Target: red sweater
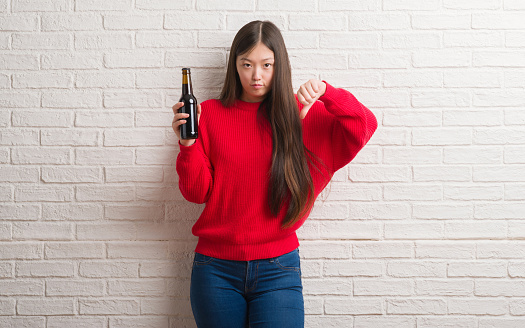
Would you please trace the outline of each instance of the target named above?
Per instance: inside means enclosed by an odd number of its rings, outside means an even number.
[[[192,233],[199,238],[195,252],[222,259],[246,261],[280,256],[300,246],[295,231],[304,223],[309,213],[293,226],[284,230],[280,227],[287,210],[284,205],[277,217],[271,214],[268,203],[269,173],[271,165],[272,151],[271,129],[261,129],[256,115],[260,103],[250,103],[239,100],[231,107],[224,107],[219,100],[207,100],[201,104],[201,115],[199,125],[199,140],[189,147],[181,145],[176,166],[179,177],[179,187],[182,194],[189,202],[206,203],[204,210],[192,229]],[[377,127],[376,117],[347,90],[334,88],[327,83],[326,93],[311,107],[303,122],[303,139],[305,146],[324,162],[328,169],[318,171],[309,164],[316,198],[336,171],[349,163],[369,140]],[[304,106],[298,102],[300,109]]]

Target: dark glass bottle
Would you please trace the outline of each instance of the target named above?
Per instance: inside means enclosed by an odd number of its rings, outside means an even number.
[[[182,95],[179,101],[184,102],[184,106],[179,109],[179,113],[185,113],[191,115],[184,119],[188,122],[180,125],[180,129],[181,139],[198,139],[198,133],[197,100],[193,94],[190,68],[182,68]]]

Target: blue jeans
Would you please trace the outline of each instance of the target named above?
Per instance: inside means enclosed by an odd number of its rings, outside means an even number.
[[[303,299],[299,253],[297,249],[289,253],[273,258],[249,261],[235,261],[219,259],[195,253],[191,278],[190,296],[192,309],[198,328],[273,328],[277,327],[296,328],[304,328],[304,303]]]

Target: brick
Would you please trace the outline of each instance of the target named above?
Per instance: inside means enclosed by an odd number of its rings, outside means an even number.
[[[13,112],[12,121],[13,126],[30,127],[68,127],[72,126],[73,118],[73,113],[69,112],[61,111],[46,111],[21,111]]]
[[[252,11],[255,9],[255,5],[253,1],[248,1],[236,0],[230,1],[226,3],[219,3],[215,1],[211,0],[196,0],[196,9],[204,11],[221,11],[225,10],[230,11]],[[273,10],[278,9],[276,8],[272,8]],[[283,10],[281,7],[279,10]]]
[[[379,0],[362,1],[358,0],[354,0],[350,1],[346,0],[319,0],[319,10],[322,11],[357,11],[378,10],[381,8],[381,4]]]
[[[105,176],[106,182],[162,182],[163,178],[163,169],[158,167],[126,167],[123,166],[119,167],[105,167]]]
[[[102,33],[94,34],[90,33],[88,34],[77,34],[75,37],[75,41],[74,45],[75,49],[82,50],[91,50],[128,49],[132,49],[133,45],[132,36],[128,33]]]
[[[48,298],[44,299],[22,299],[18,300],[17,305],[17,315],[45,315],[47,316],[52,315],[73,315],[75,312],[75,301],[72,299],[51,299]]]
[[[347,259],[351,257],[352,245],[348,243],[344,242],[338,242],[322,241],[324,242],[316,241],[306,241],[301,243],[300,249],[301,253],[301,258],[310,259]]]
[[[183,62],[187,65],[193,67],[198,67],[202,68],[206,67],[215,68],[220,68],[225,66],[226,59],[223,53],[210,51],[206,52],[176,51],[166,51],[166,57],[165,61],[166,63],[166,67],[176,67],[180,66],[180,63]]]
[[[471,1],[473,0],[467,1],[463,1],[462,3],[458,3],[452,0],[444,0],[443,6],[448,9],[466,9],[464,10],[473,9],[501,9],[501,1],[497,0],[491,0]]]
[[[359,31],[368,30],[372,31],[383,30],[407,30],[410,26],[410,18],[407,14],[385,13],[368,13],[352,12],[348,14],[348,27],[350,31]]]
[[[157,68],[163,66],[163,58],[162,53],[157,51],[145,50],[132,50],[130,51],[121,51],[113,53],[108,53],[104,55],[104,66],[107,68]]]
[[[418,68],[435,67],[445,68],[464,67],[469,67],[472,63],[472,56],[471,51],[454,49],[454,50],[447,49],[443,50],[424,50],[415,52],[412,57],[412,63],[414,67]],[[446,92],[441,92],[444,94]]]
[[[442,121],[442,115],[441,111],[433,110],[421,110],[387,110],[383,111],[383,125],[386,126],[418,127],[429,126],[440,126]]]
[[[382,314],[382,303],[380,299],[365,299],[361,298],[357,299],[353,298],[327,298],[324,305],[326,315],[327,314],[332,315],[367,315]]]
[[[379,69],[400,68],[407,69],[410,65],[410,57],[408,53],[395,51],[387,53],[357,51],[349,54],[349,68],[370,69]],[[338,67],[324,67],[327,68],[345,68],[346,65],[341,65]],[[316,65],[311,65],[308,67],[300,67],[303,68],[309,68]],[[327,56],[323,56],[326,60]]]
[[[422,72],[416,71],[405,72],[391,71],[393,72],[387,71],[383,73],[383,86],[386,87],[441,87],[443,84],[443,75],[441,72],[433,71],[426,71]],[[411,110],[410,113],[408,112],[406,113],[409,114],[414,111]]]
[[[0,280],[0,288],[2,291],[2,296],[36,296],[43,295],[44,291],[43,282],[41,281],[9,280]]]
[[[437,106],[444,107],[465,107],[470,106],[470,95],[468,92],[460,91],[433,91],[429,92],[418,92],[412,94],[412,105],[417,108],[422,107],[433,107]]]
[[[373,220],[390,220],[405,219],[411,216],[410,212],[411,212],[410,206],[407,204],[391,203],[377,203],[357,202],[353,202],[349,204],[350,208],[350,212],[349,219],[354,219],[362,220],[360,219]]]
[[[0,240],[12,240],[12,227],[11,223],[0,223]]]
[[[409,106],[410,102],[410,96],[408,92],[384,90],[380,92],[378,91],[360,91],[359,93],[355,93],[358,99],[364,103],[371,108],[405,108]],[[379,96],[380,94],[384,96],[384,100]]]
[[[510,300],[510,314],[513,315],[525,315],[525,301],[521,299]]]
[[[136,46],[139,48],[194,48],[197,43],[197,38],[194,33],[183,31],[166,32],[144,31],[137,31],[135,36],[136,42]],[[214,48],[223,46],[224,47],[229,47],[234,36],[234,34],[221,32],[206,31],[198,34],[198,44],[199,48],[206,47]],[[153,73],[157,73],[155,72],[145,72],[141,74]]]
[[[525,175],[523,175],[525,165],[513,165],[511,166],[508,165],[504,166],[478,166],[473,168],[473,181],[488,182],[525,182]]]
[[[506,109],[505,112],[505,124],[508,125],[516,125],[523,124],[525,121],[525,117],[523,117],[522,112],[518,109]]]
[[[462,128],[450,128],[430,129],[424,128],[426,129],[412,129],[412,145],[421,146],[437,146],[460,145],[470,145],[472,142],[472,133],[470,129]]]
[[[454,203],[450,203],[432,204],[414,204],[412,207],[412,217],[415,219],[470,219],[474,218],[474,208],[473,204]]]
[[[525,261],[510,261],[508,264],[508,273],[510,277],[515,278],[525,278]]]
[[[320,196],[325,198],[320,198],[328,201],[345,201],[349,200],[356,201],[371,201],[380,199],[381,189],[377,186],[363,185],[343,183],[332,183],[329,188],[325,189],[324,193],[328,193],[327,197],[323,194]]]
[[[119,318],[113,318],[113,317],[109,319],[109,323],[111,328],[126,328],[133,327],[142,328],[153,327],[164,328],[168,328],[169,322],[169,317],[141,317]]]
[[[0,30],[4,32],[13,31],[13,32],[30,31],[37,31],[38,27],[38,16],[35,15],[25,14],[20,15],[16,14],[11,14],[8,16],[2,16],[2,20],[0,22]]]
[[[513,70],[509,72],[504,72],[505,76],[505,86],[508,87],[517,87],[517,88],[521,87],[525,87],[525,80],[522,78],[525,71],[516,69],[517,70]],[[516,115],[517,118],[521,118],[521,122],[519,121],[518,120],[517,124],[524,124],[522,123],[525,119],[522,114],[520,110],[519,114],[516,110],[515,113],[520,115]],[[511,122],[516,122],[516,120],[508,120]]]
[[[357,259],[362,258],[409,258],[413,256],[414,250],[413,252],[414,247],[413,243],[409,242],[383,241],[378,241],[376,242],[363,242],[355,243],[353,249],[353,257]]]
[[[302,30],[313,31],[317,30],[326,31],[337,31],[344,30],[347,25],[346,18],[341,15],[335,15],[319,14],[315,15],[307,14],[290,14],[289,19],[289,30]]]
[[[67,50],[70,48],[71,40],[70,36],[67,34],[46,34],[42,33],[22,34],[13,33],[12,38],[12,48],[18,50]]]
[[[525,238],[525,222],[519,221],[509,221],[508,226],[509,233],[508,235],[509,239],[521,239]]]
[[[107,248],[108,246],[108,258],[115,259],[123,258],[134,259],[165,259],[167,255],[167,244],[164,242],[145,242],[144,241],[131,243],[129,242],[109,242]]]
[[[476,244],[469,242],[460,242],[448,241],[444,242],[434,241],[418,241],[415,248],[416,254],[416,258],[427,258],[450,259],[471,259],[475,257],[476,251]]]
[[[46,280],[46,296],[90,296],[99,297],[104,295],[105,283],[104,281],[89,281],[67,280],[61,279],[63,280]]]
[[[32,92],[2,92],[0,95],[0,105],[5,108],[7,107],[18,108],[23,108],[40,107],[40,96]]]
[[[368,87],[372,86],[379,87],[381,86],[381,76],[376,72],[372,72],[362,73],[355,71],[348,71],[338,70],[336,71],[327,71],[321,73],[322,79],[328,80],[335,85],[342,88]]]
[[[388,262],[387,273],[390,276],[396,278],[423,277],[429,277],[433,278],[444,277],[446,276],[447,264],[443,262],[417,260],[415,261],[392,261]]]
[[[41,130],[41,145],[46,146],[96,146],[98,143],[99,133],[98,131],[81,129],[73,128],[75,129],[46,129]]]
[[[47,243],[45,246],[45,255],[46,259],[78,259],[101,258],[105,258],[105,246],[103,243],[85,242],[54,242],[52,243]]]
[[[77,2],[75,5],[75,10],[78,11],[127,11],[132,9],[132,0],[116,0],[109,2],[102,0],[86,0],[88,1]]]
[[[383,10],[413,10],[417,11],[432,10],[436,10],[440,8],[440,0],[434,0],[426,1],[422,3],[418,1],[410,0],[383,0]]]
[[[382,267],[381,263],[373,261],[331,261],[324,264],[324,268],[323,275],[331,277],[378,277],[382,275]]]
[[[105,318],[99,317],[71,317],[63,316],[65,317],[57,316],[51,316],[47,318],[47,328],[63,328],[67,327],[84,328],[106,328],[106,323]]]
[[[69,164],[71,163],[71,150],[67,148],[34,147],[25,147],[23,148],[19,148],[13,149],[12,154],[12,163],[17,164],[54,164],[58,165]]]
[[[188,13],[184,15],[176,14],[166,14],[164,18],[164,28],[168,30],[216,30],[223,30],[225,25],[225,18],[224,14],[218,12],[212,13],[196,12],[194,13]]]
[[[354,296],[408,296],[412,294],[413,286],[413,282],[408,280],[392,279],[386,279],[380,280],[370,278],[372,279],[354,279]]]
[[[477,248],[477,259],[521,259],[525,258],[525,243],[518,241],[486,241],[478,243]]]
[[[56,0],[58,1],[50,0],[13,0],[12,3],[11,8],[13,12],[42,12],[63,11],[67,11],[69,8],[69,4],[67,0]]]
[[[12,278],[13,276],[13,272],[14,264],[9,262],[0,262],[0,278]],[[0,310],[2,307],[2,305],[0,305]],[[1,313],[2,313],[1,309],[0,312]]]
[[[52,54],[43,54],[42,56],[41,63],[42,69],[60,70],[67,69],[76,69],[80,70],[85,69],[97,69],[101,68],[102,64],[102,55],[94,53],[54,53],[56,54],[50,53]]]
[[[71,240],[73,237],[71,224],[67,223],[31,222],[25,222],[21,223],[13,223],[13,238],[17,240]]]
[[[108,147],[119,146],[161,146],[164,144],[165,136],[165,129],[138,129],[128,130],[120,129],[118,130],[112,130],[104,132],[104,146],[110,146]]]
[[[447,272],[448,277],[472,277],[503,278],[507,276],[507,266],[506,262],[500,261],[488,262],[484,261],[457,262],[456,261],[448,263],[448,267]]]
[[[445,47],[460,47],[464,48],[487,47],[502,47],[504,40],[502,32],[498,31],[475,31],[444,31],[443,43]]]
[[[377,34],[365,33],[351,33],[332,32],[330,33],[320,33],[320,47],[323,49],[378,49],[380,46],[380,42],[379,38]],[[304,40],[303,44],[307,44],[312,42],[312,38],[308,37],[309,40]],[[287,47],[290,48],[290,42],[286,42]],[[299,34],[305,36],[307,34]]]
[[[75,84],[76,88],[134,88],[133,76],[133,72],[117,71],[112,71],[111,73],[103,72],[77,72],[75,76]],[[82,112],[77,114],[82,114]]]
[[[412,14],[411,16],[412,20],[411,21],[413,29],[436,30],[454,30],[471,29],[471,14],[462,14],[458,13],[450,14],[433,14],[419,13],[417,14]]]
[[[359,182],[409,182],[411,177],[411,173],[408,167],[398,166],[386,166],[378,167],[380,166],[363,165],[359,166],[355,165],[350,168],[349,173],[349,177],[350,181]]]
[[[495,203],[493,204],[475,204],[474,212],[475,218],[482,219],[523,219],[523,215],[525,208],[525,203]]]
[[[108,286],[108,294],[115,296],[132,296],[136,297],[141,296],[163,296],[165,293],[166,285],[164,281],[165,280],[155,279],[128,280],[121,280],[109,281]]]
[[[479,328],[498,328],[502,327],[509,328],[521,328],[525,322],[524,318],[499,318],[495,319],[491,318],[480,318],[479,324]]]
[[[104,22],[103,22],[105,30],[145,30],[162,29],[163,21],[163,17],[160,15],[133,15],[127,14],[125,15],[104,15]]]
[[[2,57],[2,61],[0,61],[0,69],[5,70],[39,70],[39,57],[35,55],[3,54]]]
[[[320,223],[320,239],[359,239],[376,240],[381,238],[380,226],[376,223],[372,222],[359,222],[337,221],[327,221]]]
[[[383,198],[388,201],[399,200],[413,200],[422,201],[437,200],[441,200],[443,191],[441,185],[423,185],[401,184],[397,184],[393,185],[385,185],[384,190]]]
[[[522,29],[525,27],[525,23],[522,18],[522,14],[517,12],[502,12],[490,12],[472,13],[472,28],[477,29]]]
[[[31,317],[15,316],[10,317],[0,317],[0,326],[7,328],[44,328],[46,324],[46,317]]]
[[[160,221],[164,219],[164,205],[158,205],[150,204],[142,206],[136,205],[138,206],[127,205],[123,206],[115,205],[105,205],[105,213],[104,218],[111,220],[122,220],[129,221],[144,220],[156,222]],[[176,210],[177,214],[181,214],[180,210]]]
[[[386,309],[387,314],[395,314],[428,315],[432,314],[435,315],[442,315],[446,314],[447,310],[447,304],[444,300],[440,299],[424,299],[418,298],[416,299],[405,299],[397,300],[391,299],[386,301],[387,311]]]
[[[41,16],[41,21],[42,31],[87,31],[98,30],[102,29],[102,18],[100,15],[86,14],[70,14],[72,13],[64,14],[45,14]]]
[[[80,127],[132,127],[133,125],[134,116],[133,112],[125,112],[103,111],[99,111],[95,112],[81,112],[76,114],[75,122],[75,126]]]
[[[461,221],[456,222],[445,222],[445,237],[448,239],[504,239],[507,235],[507,223],[502,221],[484,221],[482,225],[478,222],[466,221],[468,222]]]
[[[129,148],[95,148],[91,149],[87,148],[75,148],[75,164],[84,165],[132,165],[134,157],[133,150]]]
[[[129,278],[138,277],[139,264],[132,262],[117,262],[113,261],[109,262],[81,262],[79,268],[79,275],[83,277],[92,278]]]
[[[505,45],[508,47],[523,47],[525,44],[525,33],[520,31],[507,31],[506,34],[505,41]],[[516,72],[509,72],[512,76],[512,74],[516,74]],[[520,82],[523,84],[523,81]]]
[[[42,167],[42,181],[50,183],[71,183],[94,182],[102,182],[102,173],[100,168],[78,167]]]
[[[436,164],[441,163],[442,154],[440,149],[427,147],[414,147],[416,148],[408,147],[384,147],[383,150],[383,163],[388,164]]]
[[[102,186],[76,186],[76,199],[79,201],[108,201],[121,202],[130,201],[134,200],[135,196],[135,189],[131,186],[121,186],[106,185]]]
[[[433,316],[425,317],[417,317],[417,327],[426,328],[478,328],[478,317],[461,317],[446,315],[448,316],[439,316],[431,317]]]
[[[400,239],[404,240],[415,239],[442,239],[444,235],[444,231],[442,223],[436,222],[420,222],[416,223],[400,222],[389,222],[385,223],[384,230],[384,239]]]
[[[466,147],[446,147],[444,150],[444,163],[451,164],[492,164],[501,163],[503,158],[503,148],[497,147],[464,146]],[[481,136],[475,133],[474,138],[479,140]],[[483,132],[483,135],[488,137],[488,133]]]
[[[427,49],[429,48],[434,49],[441,48],[441,35],[437,33],[418,32],[412,33],[396,33],[384,32],[382,40],[382,45],[384,49]]]
[[[141,93],[133,92],[135,93],[125,92],[105,92],[104,95],[104,107],[109,108],[144,108],[142,107],[151,108],[155,108],[162,107],[162,94],[157,92],[145,92]]]
[[[445,110],[443,113],[443,124],[450,126],[492,126],[501,125],[503,122],[503,112],[497,110],[492,109],[488,110]]]
[[[474,288],[474,281],[466,281],[462,279],[449,279],[445,280],[429,279],[424,280],[417,280],[415,290],[417,295],[432,296],[463,296],[472,295]]]
[[[41,244],[30,243],[22,242],[18,242],[15,244],[11,242],[1,243],[0,244],[2,251],[0,254],[0,260],[19,259],[19,260],[40,259],[42,258],[43,248]]]
[[[96,108],[101,107],[102,102],[102,98],[99,92],[77,91],[69,92],[47,92],[43,93],[42,98],[42,107],[55,108]]]
[[[525,51],[520,51],[522,52],[514,50],[510,51],[473,51],[472,58],[473,66],[478,67],[525,67],[524,58],[525,60]],[[501,94],[502,92],[492,92],[488,95]],[[512,91],[503,92],[503,93],[509,93],[513,94],[517,92]]]
[[[122,224],[106,223],[97,223],[95,224],[77,224],[77,239],[80,240],[132,240],[136,239],[137,229],[135,225],[126,223]]]
[[[288,25],[287,20],[285,15],[281,14],[276,14],[260,12],[256,12],[252,13],[247,12],[245,13],[229,13],[226,18],[226,30],[236,32],[249,21],[259,20],[263,21],[268,20],[275,24],[281,31],[288,30]]]
[[[511,183],[513,184],[508,184],[505,186],[504,199],[507,200],[525,200],[525,195],[522,191],[524,187],[525,189],[525,184],[517,184]]]
[[[521,146],[508,146],[504,148],[504,163],[509,164],[525,164],[525,147]]]
[[[65,205],[59,204],[43,204],[42,216],[43,220],[55,221],[60,220],[82,221],[91,220],[97,220],[103,218],[103,207],[99,204],[72,204],[74,203]]]
[[[171,278],[175,277],[182,278],[191,276],[192,264],[190,261],[184,260],[186,261],[180,261],[172,262],[174,261],[160,262],[152,262],[150,261],[141,263],[139,269],[139,273],[140,277],[154,278],[157,277],[169,277]],[[321,266],[320,262],[301,261],[301,266],[302,276],[305,277],[305,272],[312,272],[315,270],[309,268],[314,266],[317,270],[317,277],[320,277]]]
[[[87,299],[83,300],[79,300],[79,310],[81,315],[138,315],[140,310],[139,309],[140,304],[138,300],[114,299],[96,299],[94,300]]]
[[[19,277],[43,278],[47,278],[56,277],[54,278],[72,277],[74,276],[75,268],[73,263],[69,262],[43,261],[30,261],[26,262],[21,262],[17,263],[16,268],[16,276]]]
[[[378,147],[369,146],[358,153],[358,154],[352,161],[353,163],[358,164],[380,164],[379,155],[380,148]],[[374,143],[370,143],[371,146]],[[377,137],[376,140],[378,140]]]
[[[0,315],[4,316],[5,315],[9,315],[14,316],[16,312],[16,300],[12,299],[12,300],[5,299],[7,300],[0,300]],[[0,316],[0,324],[3,324],[3,328],[4,327],[8,324],[6,323],[2,323],[2,320]]]
[[[392,328],[397,328],[402,327],[411,328],[416,327],[415,318],[408,317],[394,316],[383,315],[379,316],[356,316],[354,320],[354,328],[367,328],[371,327]],[[331,326],[330,327],[343,327],[348,321],[342,321],[342,323],[337,325]],[[328,327],[327,325],[319,325],[316,327]]]
[[[485,184],[481,185],[450,185],[444,187],[444,199],[447,200],[499,200],[503,199],[503,186],[499,185],[488,185]]]
[[[352,281],[348,279],[343,280],[337,279],[329,279],[325,278],[323,279],[307,279],[303,280],[304,292],[305,295],[352,295]]]
[[[14,183],[19,182],[31,182],[35,183],[38,182],[39,175],[38,168],[24,167],[0,167],[0,182],[10,182]],[[0,217],[2,217],[1,213]]]
[[[469,167],[463,166],[413,166],[413,180],[416,182],[446,181],[464,181],[466,182],[471,180],[471,171]]]
[[[171,298],[167,299],[159,298],[153,299],[142,299],[141,304],[141,315],[153,315],[186,316],[191,315],[191,311],[190,302],[188,299],[181,299]],[[193,321],[190,321],[190,327],[195,324]],[[177,326],[172,326],[174,328]]]
[[[489,296],[496,297],[500,296],[521,297],[525,297],[525,281],[519,280],[507,281],[499,280],[477,280],[475,286],[475,290],[474,295],[479,296]]]
[[[63,187],[51,186],[43,186],[33,185],[28,187],[21,185],[15,187],[15,201],[26,202],[47,202],[45,201],[54,202],[68,202],[72,200],[73,191],[71,187],[67,186]]]
[[[170,0],[135,0],[135,8],[139,9],[152,10],[165,10],[163,9],[171,10],[175,9],[188,10],[192,8],[192,0],[180,0],[175,2]]]

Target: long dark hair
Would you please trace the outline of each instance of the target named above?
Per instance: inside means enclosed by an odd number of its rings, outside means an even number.
[[[259,112],[264,111],[264,116],[270,124],[273,143],[272,162],[268,195],[269,206],[272,214],[277,215],[283,206],[288,203],[288,209],[282,223],[283,228],[291,227],[305,215],[313,206],[314,198],[314,187],[308,164],[311,160],[304,152],[310,153],[304,146],[302,134],[302,125],[292,85],[290,62],[283,38],[278,27],[268,21],[252,21],[241,28],[236,35],[232,43],[225,81],[220,97],[221,103],[226,107],[233,105],[235,101],[241,97],[243,90],[236,66],[236,60],[238,56],[249,52],[260,42],[270,49],[274,54],[274,65],[272,87],[259,107]]]

